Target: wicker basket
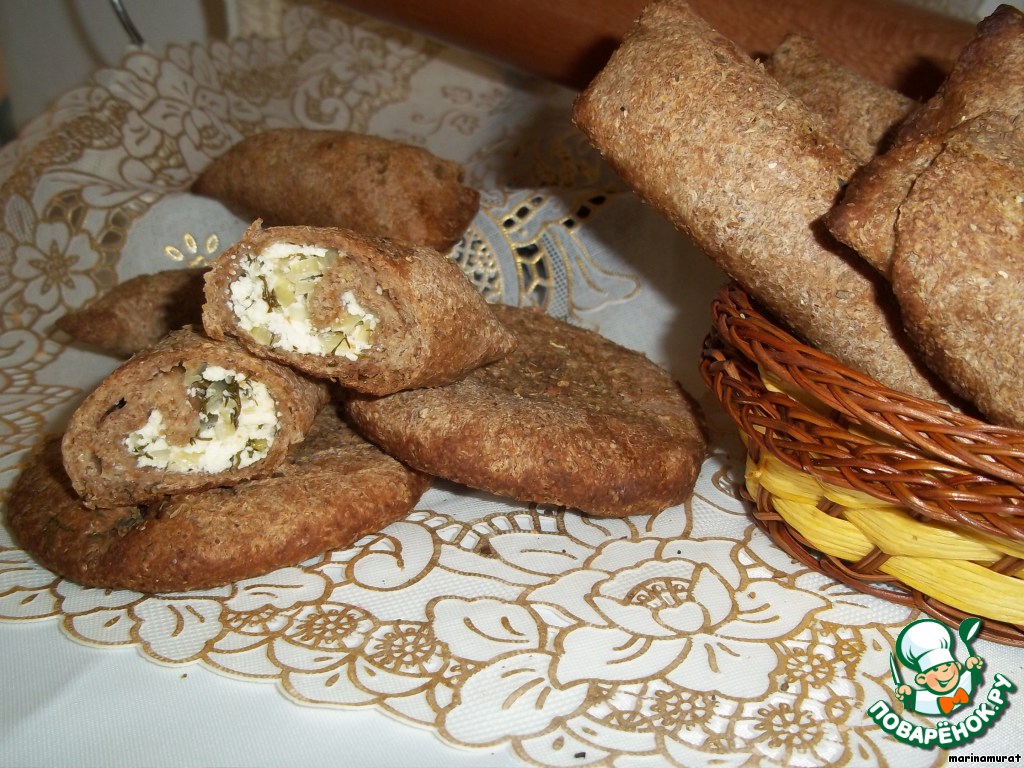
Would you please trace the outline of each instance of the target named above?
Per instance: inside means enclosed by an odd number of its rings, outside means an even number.
[[[704,345],[701,375],[739,429],[747,449],[746,491],[754,506],[754,517],[775,542],[798,560],[861,591],[914,607],[953,626],[969,615],[983,618],[982,636],[995,641],[1024,647],[1024,431],[997,427],[935,403],[895,392],[806,345],[773,324],[738,287],[728,285],[712,305],[713,328]]]

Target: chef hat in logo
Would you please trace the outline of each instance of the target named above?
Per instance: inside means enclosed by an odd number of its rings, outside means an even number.
[[[897,652],[903,665],[924,673],[939,665],[955,662],[952,652],[953,639],[951,630],[939,621],[932,619],[921,619],[906,626],[897,638]]]

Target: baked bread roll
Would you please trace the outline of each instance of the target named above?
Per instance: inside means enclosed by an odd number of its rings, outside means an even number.
[[[814,39],[807,35],[795,33],[787,36],[765,62],[766,70],[785,88],[825,121],[835,138],[862,164],[886,148],[893,131],[917,104],[914,100],[863,76],[824,54]]]
[[[235,484],[256,477],[269,475],[284,459],[292,445],[301,442],[327,398],[326,386],[283,366],[252,355],[232,340],[213,341],[188,328],[173,332],[156,345],[128,360],[101,382],[73,413],[62,441],[63,461],[72,485],[87,507],[113,507],[153,502],[166,495]]]
[[[307,438],[293,447],[271,475],[226,488],[214,488],[166,497],[147,505],[92,509],[84,505],[71,486],[61,460],[60,437],[49,439],[32,454],[24,471],[13,486],[5,519],[16,543],[42,565],[65,578],[86,586],[154,592],[172,592],[210,588],[257,576],[301,562],[327,550],[344,547],[406,515],[429,485],[429,478],[411,470],[359,438],[340,419],[333,405],[322,408]]]
[[[910,350],[888,285],[827,234],[821,220],[858,164],[855,158],[835,141],[820,118],[794,98],[733,43],[715,31],[682,0],[665,0],[649,4],[603,70],[575,102],[574,120],[613,167],[639,195],[670,220],[774,316],[810,344],[895,389],[929,399],[947,399],[931,375]]]
[[[902,144],[930,136],[940,135],[969,119],[990,112],[1000,112],[1014,118],[1024,106],[1024,11],[1003,3],[977,25],[975,35],[960,53],[952,69],[935,94],[908,117],[900,126],[894,137],[895,143]]]
[[[394,457],[427,473],[520,501],[566,506],[595,516],[614,517],[653,513],[689,499],[708,448],[700,409],[665,371],[639,353],[624,348],[593,332],[566,324],[539,311],[495,304],[495,315],[517,336],[516,350],[503,360],[478,369],[451,385],[409,390],[378,398],[352,395],[346,408],[355,427]]]
[[[249,218],[261,218],[271,225],[301,225],[348,228],[366,235],[391,238],[446,251],[459,241],[479,207],[479,192],[464,185],[462,165],[437,157],[425,149],[370,135],[341,131],[282,128],[246,137],[210,163],[193,185],[193,192],[220,200]]]
[[[1024,109],[1024,13],[1009,5],[1002,5],[978,24],[975,36],[962,51],[949,75],[932,98],[912,112],[895,133],[893,148],[873,159],[854,174],[834,209],[827,214],[825,221],[833,236],[851,247],[885,276],[889,276],[895,247],[895,227],[899,208],[919,176],[942,150],[951,132],[958,130],[987,132],[983,124],[971,125],[971,120],[984,114],[997,113],[1015,119]]]
[[[1024,141],[1020,117],[1024,111],[1024,14],[1013,7],[1002,6],[981,22],[937,94],[913,113],[898,130],[895,147],[866,164],[853,176],[841,200],[825,218],[829,229],[887,278],[898,301],[906,330],[928,365],[959,395],[972,403],[993,423],[1024,428],[1024,391],[1016,365],[1022,354],[1024,266],[1019,257],[1024,221],[1020,211],[1024,196]]]
[[[403,389],[450,383],[479,366],[503,357],[514,347],[514,338],[496,321],[485,300],[452,260],[432,248],[417,247],[336,228],[284,227],[262,229],[257,221],[238,242],[216,259],[207,277],[203,323],[211,338],[236,337],[251,353],[288,365],[313,376],[335,380],[345,387],[374,394],[385,394]]]
[[[56,321],[56,327],[77,341],[113,355],[126,358],[156,343],[170,332],[191,324],[198,326],[201,322],[205,267],[164,270],[156,273],[140,275],[123,281],[80,308],[68,312]]]
[[[1024,386],[1019,365],[1024,356],[1024,167],[1024,137],[1007,116],[995,113],[976,118],[949,132],[939,152],[917,178],[898,211],[891,279],[909,333],[921,350],[929,365],[994,423],[1024,429]]]
[[[874,158],[854,173],[836,206],[826,213],[823,220],[830,231],[837,239],[850,247],[884,277],[889,278],[895,249],[895,223],[899,207],[906,198],[918,176],[928,167],[942,147],[942,137],[924,137],[918,140],[899,145]]]

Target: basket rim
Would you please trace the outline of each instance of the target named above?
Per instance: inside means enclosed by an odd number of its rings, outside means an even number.
[[[861,492],[912,511],[931,521],[974,529],[986,534],[1016,541],[1024,540],[1024,485],[1000,476],[1016,474],[978,471],[1002,457],[979,459],[964,453],[980,446],[988,451],[994,434],[1009,434],[1019,439],[1024,450],[1024,431],[994,428],[980,442],[960,437],[972,423],[990,426],[941,405],[890,390],[798,341],[774,325],[736,285],[726,285],[712,305],[713,328],[705,341],[700,363],[701,376],[747,439],[791,466],[822,481]],[[958,428],[945,443],[931,451],[930,434],[904,440],[902,434],[913,426],[909,416],[920,413],[928,417],[926,429],[943,418]],[[763,370],[825,403],[826,412],[809,407],[784,392],[769,391],[762,377]],[[839,389],[849,378],[858,390]],[[825,381],[808,373],[809,369],[822,371]],[[901,430],[892,428],[892,419],[900,419]],[[883,404],[871,403],[873,392]]]
[[[990,423],[941,403],[927,400],[894,390],[822,352],[805,344],[780,327],[735,282],[724,286],[712,304],[711,312],[714,329],[731,347],[777,377],[856,423],[877,430],[892,440],[911,446],[936,459],[1024,488],[1024,430]]]

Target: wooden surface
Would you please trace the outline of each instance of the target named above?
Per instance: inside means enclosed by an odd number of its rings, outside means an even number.
[[[894,0],[691,0],[691,4],[716,28],[752,55],[767,54],[792,30],[811,34],[828,54],[867,76],[917,98],[932,92],[972,34],[974,25]],[[583,88],[604,63],[647,0],[338,0],[358,10],[397,23],[571,87]]]

